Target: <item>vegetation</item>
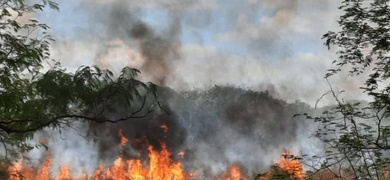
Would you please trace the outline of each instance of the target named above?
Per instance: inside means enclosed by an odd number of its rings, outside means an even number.
[[[312,158],[316,160],[317,164],[310,165],[316,170],[311,174],[314,175],[319,172],[327,171],[335,178],[346,179],[385,179],[387,173],[390,169],[389,165],[390,135],[389,112],[390,114],[390,99],[389,95],[390,89],[389,79],[390,75],[390,9],[388,4],[389,0],[344,0],[340,8],[343,12],[338,22],[341,28],[339,32],[329,32],[324,35],[325,43],[329,48],[337,47],[338,58],[334,62],[336,67],[332,69],[326,74],[326,78],[339,75],[341,71],[347,71],[352,77],[365,79],[365,85],[360,88],[364,90],[363,95],[373,99],[367,104],[347,102],[340,98],[341,92],[335,91],[330,85],[330,90],[327,94],[332,95],[337,103],[337,106],[328,111],[324,111],[322,115],[318,117],[314,117],[307,115],[308,118],[321,123],[322,125],[316,132],[314,136],[322,140],[326,145],[327,151],[323,154]]]
[[[138,70],[127,67],[123,68],[119,76],[115,78],[112,72],[95,67],[83,66],[73,73],[65,70],[60,64],[50,60],[49,44],[54,41],[46,31],[50,28],[33,18],[24,23],[20,20],[30,13],[43,10],[47,7],[58,11],[57,3],[48,0],[44,0],[38,4],[29,4],[23,0],[0,0],[0,141],[2,145],[2,158],[15,157],[33,148],[26,140],[32,137],[34,132],[47,128],[59,128],[72,125],[72,122],[79,120],[102,123],[106,122],[114,123],[131,119],[144,117],[154,110],[158,102],[146,100],[149,96],[155,97],[155,85],[137,80]],[[313,135],[323,141],[327,151],[320,155],[309,157],[316,163],[308,165],[315,171],[308,173],[308,178],[316,177],[320,173],[328,172],[327,176],[334,178],[365,179],[386,179],[390,170],[390,124],[389,120],[390,110],[390,13],[389,0],[344,0],[340,8],[343,12],[339,19],[340,31],[326,33],[323,37],[328,48],[337,47],[338,59],[334,60],[335,67],[326,74],[326,78],[339,75],[340,71],[346,71],[352,76],[365,79],[365,85],[361,88],[366,96],[373,99],[367,104],[347,102],[340,98],[341,92],[335,91],[331,85],[328,94],[334,97],[338,105],[316,117],[304,114],[309,119],[322,124]],[[291,174],[281,172],[275,167],[272,179],[286,179],[291,178]],[[44,68],[44,62],[52,62],[50,68]],[[116,111],[125,112],[115,116],[111,115]],[[232,106],[232,110],[237,108]]]
[[[156,103],[147,103],[146,99],[155,96],[155,85],[150,83],[144,83],[136,79],[140,71],[127,67],[123,68],[119,77],[114,77],[113,73],[108,70],[102,70],[97,67],[82,66],[74,73],[68,72],[53,60],[50,68],[44,68],[44,63],[50,61],[49,44],[54,41],[47,32],[48,26],[39,22],[35,19],[30,19],[26,22],[22,21],[28,15],[36,11],[40,11],[47,7],[58,11],[57,3],[48,0],[44,0],[38,4],[30,4],[23,0],[0,0],[0,7],[0,138],[2,145],[2,158],[15,157],[26,151],[30,150],[34,147],[26,143],[27,139],[32,138],[34,132],[47,128],[60,128],[66,126],[71,126],[73,121],[83,120],[101,123],[107,122],[114,123],[131,119],[144,117],[154,110]],[[110,116],[115,110],[122,110],[122,116]]]

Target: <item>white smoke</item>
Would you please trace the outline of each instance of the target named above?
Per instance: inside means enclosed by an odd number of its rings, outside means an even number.
[[[151,80],[181,92],[196,90],[205,91],[217,85],[230,85],[256,91],[268,91],[273,97],[289,102],[301,101],[313,106],[318,98],[329,89],[324,77],[326,70],[332,67],[330,63],[335,59],[334,50],[330,51],[322,45],[321,36],[329,30],[337,29],[338,6],[340,2],[336,0],[329,1],[319,0],[295,0],[287,1],[281,0],[213,1],[176,1],[172,0],[152,1],[74,0],[75,3],[60,3],[61,12],[53,16],[45,14],[39,16],[48,21],[57,40],[52,47],[52,55],[71,71],[82,65],[96,64],[103,68],[108,68],[117,73],[123,65],[138,68],[143,72],[142,80]],[[227,164],[250,159],[247,164],[261,166],[268,165],[285,147],[276,143],[275,151],[268,151],[261,143],[255,144],[261,137],[250,137],[226,127],[209,140],[198,143],[194,155],[200,161],[193,161],[193,166],[205,166],[205,163],[211,163],[213,173],[222,170]],[[54,162],[67,164],[77,167],[89,166],[89,172],[99,164],[95,144],[79,137],[70,129],[62,134],[68,138],[64,140],[53,137],[52,153],[58,155]],[[304,131],[305,125],[294,126],[293,142],[286,147],[298,150],[307,149],[310,131]],[[336,78],[329,79],[336,89],[351,91],[363,83],[355,78]],[[322,106],[334,103],[332,97],[326,97],[318,104]],[[227,144],[220,144],[221,152],[210,146],[214,141],[219,143],[225,139]],[[249,150],[258,151],[265,155],[259,160],[259,155],[241,154]],[[355,99],[358,91],[354,91],[345,99]],[[77,163],[68,157],[81,157]],[[191,143],[191,132],[186,143]],[[181,103],[170,105],[180,108]],[[228,162],[218,162],[223,158]],[[261,136],[263,131],[256,134]],[[224,124],[217,124],[223,128]],[[48,20],[46,16],[53,17]],[[184,145],[195,148],[189,144]],[[80,22],[78,18],[85,20]]]

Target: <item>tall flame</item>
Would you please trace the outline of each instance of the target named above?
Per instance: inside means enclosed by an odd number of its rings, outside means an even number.
[[[50,155],[49,157],[45,162],[42,168],[38,170],[37,179],[44,180],[49,180],[50,174],[48,173],[50,173],[49,169],[50,171],[50,166],[52,161],[51,160]]]
[[[64,179],[69,180],[74,179],[71,174],[70,170],[68,166],[61,166],[60,169],[60,171],[58,175],[55,180],[66,180]]]
[[[134,180],[144,180],[148,179],[169,180],[182,180],[186,179],[187,175],[184,171],[180,162],[173,162],[170,158],[170,154],[166,148],[165,144],[162,144],[162,150],[158,151],[154,150],[152,146],[148,146],[150,163],[149,161],[149,167],[144,167],[141,160],[136,159],[128,160],[124,160],[121,156],[114,161],[114,165],[112,167],[106,168],[102,165],[92,174],[92,179],[106,179],[125,180],[129,179]]]
[[[71,167],[64,165],[60,166],[57,173],[51,172],[50,170],[52,162],[51,157],[47,154],[47,159],[40,168],[31,168],[23,165],[23,159],[20,160],[12,166],[8,167],[9,180],[77,180],[100,180],[104,179],[127,180],[174,180],[199,179],[197,176],[198,169],[191,173],[186,173],[183,168],[182,163],[171,159],[171,154],[168,150],[165,143],[161,143],[161,150],[156,150],[152,145],[148,145],[149,161],[146,166],[145,162],[140,159],[131,159],[127,160],[120,156],[115,160],[111,166],[107,166],[102,163],[93,173],[89,174],[84,170],[81,175],[74,175],[71,170]],[[277,166],[282,170],[286,171],[297,179],[302,180],[306,178],[302,165],[299,161],[290,158],[291,152],[286,151],[282,154],[282,158],[278,161]],[[247,180],[248,178],[242,171],[238,165],[231,165],[228,171],[222,173],[214,179],[223,180]],[[120,144],[123,148],[129,140],[123,135],[122,130],[119,130],[118,134],[120,138]],[[181,160],[184,158],[185,152],[181,150],[178,154]],[[270,177],[262,177],[261,180],[266,180]],[[167,130],[167,126],[162,126],[162,128]],[[268,175],[273,172],[269,171]]]
[[[145,167],[141,160],[137,159],[124,160],[121,156],[116,159],[111,167],[107,167],[104,165],[99,166],[90,176],[84,171],[80,177],[76,177],[73,175],[69,166],[63,165],[60,167],[58,172],[54,179],[57,180],[76,180],[74,179],[91,180],[111,179],[120,180],[147,180],[151,179],[162,180],[181,180],[188,179],[189,175],[185,173],[180,162],[173,161],[170,157],[170,153],[167,149],[165,144],[161,142],[161,150],[157,151],[151,146],[148,147],[149,155],[149,166]],[[53,175],[50,174],[50,166],[52,162],[51,157],[47,155],[47,159],[43,166],[37,170],[23,166],[23,161],[22,159],[8,168],[9,180],[47,180],[52,179]],[[129,141],[123,134],[122,129],[118,133],[121,141],[119,145],[123,146]]]

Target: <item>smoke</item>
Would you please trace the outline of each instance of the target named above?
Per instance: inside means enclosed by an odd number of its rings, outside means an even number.
[[[247,1],[241,2],[230,0],[223,3],[214,1],[206,2],[201,0],[188,2],[167,0],[163,1],[112,1],[108,0],[94,1],[83,0],[76,6],[65,4],[60,6],[68,6],[60,13],[70,18],[64,19],[64,23],[76,24],[71,26],[61,26],[57,28],[57,24],[48,24],[53,28],[53,32],[64,31],[76,33],[62,33],[56,36],[57,42],[53,47],[53,58],[62,60],[64,65],[74,69],[81,65],[96,64],[103,68],[107,68],[119,73],[120,68],[127,65],[142,70],[141,79],[170,87],[177,90],[206,89],[216,85],[225,85],[229,84],[260,91],[273,89],[273,96],[292,102],[299,100],[312,104],[329,88],[323,77],[335,56],[324,47],[321,37],[325,30],[337,29],[336,19],[339,13],[337,9],[339,1],[316,1],[312,0],[276,1]],[[336,79],[334,84],[345,90],[353,90],[357,82],[350,86],[343,86],[347,84],[351,84],[349,79]],[[77,19],[70,19],[78,14],[86,23],[78,24]],[[64,49],[72,49],[73,54],[63,53]],[[323,104],[329,104],[332,100],[325,99]],[[356,97],[352,94],[350,98]]]
[[[148,117],[140,119],[133,119],[128,121],[110,125],[106,124],[91,128],[95,135],[98,145],[99,159],[106,160],[106,162],[113,162],[117,157],[120,152],[126,157],[131,158],[141,158],[145,160],[148,158],[148,151],[147,149],[150,144],[154,149],[161,150],[161,143],[165,143],[170,151],[174,154],[177,154],[186,138],[186,132],[182,124],[179,123],[178,119],[174,113],[170,114],[162,113],[151,113]],[[119,130],[122,130],[124,136],[129,139],[129,144],[123,149],[119,149],[120,139],[118,135]]]
[[[166,84],[166,80],[171,74],[173,70],[171,66],[172,61],[178,58],[178,49],[172,39],[177,33],[179,27],[173,27],[166,37],[162,37],[155,35],[143,22],[138,22],[133,27],[130,32],[131,37],[138,41],[141,52],[145,58],[145,63],[140,68],[147,74],[152,76],[154,81],[155,82],[162,85]]]
[[[147,148],[150,144],[157,150],[161,149],[161,143],[165,143],[173,159],[181,160],[188,171],[197,170],[201,173],[206,174],[210,173],[215,175],[226,169],[232,164],[240,164],[247,171],[252,172],[269,167],[284,149],[296,148],[299,138],[300,130],[306,128],[307,124],[301,119],[293,117],[294,113],[311,110],[303,103],[289,104],[282,100],[275,99],[267,92],[257,92],[240,88],[216,86],[206,91],[198,90],[183,92],[177,92],[168,88],[159,89],[159,97],[167,104],[163,105],[171,109],[167,112],[155,112],[144,118],[131,120],[114,124],[92,125],[89,132],[93,132],[96,143],[96,161],[103,161],[109,164],[120,154],[127,158],[139,158],[148,161],[148,152]],[[123,135],[129,139],[129,143],[124,147],[119,147],[120,139],[118,133],[122,129]],[[179,158],[178,153],[183,150],[185,154],[184,159]]]
[[[286,33],[291,33],[291,29],[294,25],[294,22],[296,18],[297,10],[299,4],[298,0],[284,1],[261,1],[253,0],[249,1],[249,5],[261,8],[265,8],[269,11],[269,15],[259,19],[254,22],[251,19],[253,15],[251,14],[240,13],[236,21],[233,31],[220,35],[221,40],[226,41],[233,41],[243,43],[256,57],[260,58],[275,59],[275,54],[278,54],[277,58],[289,56],[291,55],[291,49],[290,47],[292,43],[286,38]]]
[[[94,10],[90,20],[100,26],[105,33],[100,36],[102,42],[115,40],[117,42],[114,46],[110,43],[101,46],[94,60],[94,63],[104,68],[111,68],[112,61],[106,57],[112,57],[109,53],[117,46],[126,46],[130,49],[133,48],[139,55],[142,60],[138,67],[148,79],[159,85],[164,85],[173,72],[172,66],[175,60],[179,60],[179,50],[180,42],[179,37],[181,25],[180,24],[180,20],[177,14],[170,14],[170,21],[165,30],[160,31],[156,31],[143,21],[137,14],[139,10],[132,8],[130,3],[125,1],[116,1],[106,5],[91,5],[99,11]]]
[[[292,148],[298,140],[297,137],[300,127],[304,127],[305,123],[297,119],[292,118],[297,111],[302,111],[309,110],[302,104],[289,104],[284,101],[275,99],[266,92],[256,92],[239,88],[229,87],[219,87],[217,86],[207,91],[195,91],[186,93],[181,102],[186,104],[171,102],[175,108],[182,112],[183,123],[187,129],[188,137],[185,146],[193,156],[193,160],[186,164],[197,168],[210,169],[214,172],[221,171],[231,164],[236,163],[240,164],[248,170],[253,172],[257,169],[263,169],[268,167],[274,160],[280,156],[280,152],[285,148]]]
[[[85,169],[89,174],[93,173],[95,169],[101,161],[98,157],[97,145],[91,139],[87,138],[89,126],[88,123],[82,122],[73,122],[70,126],[59,129],[46,129],[35,134],[33,139],[30,141],[31,145],[37,147],[28,153],[30,159],[26,162],[30,163],[34,167],[40,167],[44,164],[46,160],[52,158],[51,168],[54,174],[58,173],[61,166],[69,166],[71,171],[76,175],[81,175]]]
[[[71,30],[79,33],[74,37],[60,37],[59,42],[53,46],[53,54],[71,67],[78,66],[80,62],[88,64],[94,64],[117,71],[126,64],[142,71],[142,80],[150,81],[166,87],[160,90],[159,95],[169,112],[155,112],[145,118],[101,126],[83,126],[85,133],[92,133],[95,143],[87,142],[83,144],[75,143],[71,145],[55,140],[51,146],[72,149],[69,154],[78,155],[80,148],[91,152],[89,156],[79,158],[91,169],[97,166],[99,161],[110,162],[122,152],[125,156],[147,159],[147,146],[152,145],[157,149],[161,148],[161,142],[165,142],[174,159],[181,150],[185,150],[184,166],[189,169],[202,169],[204,174],[214,174],[234,163],[241,164],[248,171],[255,171],[261,168],[267,168],[284,148],[290,149],[307,150],[302,145],[309,134],[306,128],[312,126],[301,119],[292,118],[295,113],[311,111],[306,104],[294,102],[302,101],[312,104],[328,89],[326,82],[322,80],[326,70],[329,66],[328,60],[333,58],[322,45],[320,38],[324,29],[332,29],[335,25],[335,18],[337,14],[324,7],[334,8],[339,2],[293,0],[289,1],[275,0],[223,1],[177,1],[169,0],[144,2],[140,1],[84,0],[67,15],[77,14],[82,12],[87,24]],[[130,141],[124,148],[120,147],[118,134],[119,128]],[[348,84],[346,80],[335,80],[340,84]],[[75,52],[69,56],[66,50]],[[162,126],[168,126],[167,132]],[[54,154],[62,154],[55,150]],[[70,135],[72,139],[79,139]]]
[[[257,172],[261,169],[267,169],[284,149],[300,150],[304,153],[309,153],[310,149],[306,149],[308,145],[301,136],[307,137],[310,133],[304,130],[311,125],[301,118],[292,118],[298,112],[312,112],[309,106],[303,103],[290,103],[274,98],[267,92],[257,92],[245,89],[228,86],[216,86],[206,91],[202,90],[196,90],[185,92],[178,92],[168,88],[159,89],[159,96],[164,104],[164,108],[171,108],[165,112],[155,112],[142,119],[137,119],[111,124],[75,124],[71,128],[65,129],[59,134],[54,130],[47,130],[35,136],[35,142],[42,138],[47,138],[47,150],[43,148],[34,150],[29,154],[36,159],[38,164],[42,164],[44,160],[49,152],[53,158],[53,170],[58,169],[60,165],[69,165],[74,175],[81,174],[84,167],[91,174],[102,162],[108,166],[120,155],[125,158],[134,158],[141,159],[147,164],[149,157],[147,147],[151,144],[155,149],[160,150],[162,142],[166,144],[172,159],[180,160],[188,172],[198,170],[200,177],[211,177],[225,171],[231,164],[239,164],[247,172]],[[123,135],[130,140],[124,147],[120,146],[119,130],[123,130]],[[178,154],[181,150],[185,152],[184,160]],[[302,142],[306,147],[301,147]]]

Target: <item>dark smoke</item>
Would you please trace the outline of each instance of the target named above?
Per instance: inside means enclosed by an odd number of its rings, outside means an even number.
[[[116,124],[106,124],[96,128],[99,153],[100,159],[115,158],[119,152],[119,140],[118,133],[119,129],[123,129],[124,135],[129,138],[129,146],[121,152],[130,157],[139,157],[139,153],[147,161],[147,148],[149,144],[159,149],[161,142],[165,142],[174,159],[178,158],[177,153],[183,149],[186,153],[184,163],[187,169],[194,169],[210,171],[214,173],[224,169],[232,163],[241,164],[249,170],[255,170],[259,168],[265,168],[272,162],[273,158],[278,157],[283,148],[289,148],[298,142],[298,131],[304,124],[292,115],[309,109],[304,103],[289,104],[281,100],[275,99],[267,92],[256,92],[239,88],[217,86],[206,91],[177,92],[165,87],[158,92],[161,99],[170,109],[169,114],[162,112],[153,113],[143,119],[136,119]],[[161,124],[166,124],[169,128],[165,134]]]
[[[139,45],[142,55],[144,55],[145,61],[141,68],[145,74],[152,76],[154,82],[161,85],[165,84],[167,79],[171,74],[173,70],[170,63],[174,60],[178,58],[178,49],[175,44],[171,42],[169,38],[156,35],[147,25],[140,21],[133,25],[133,27],[130,31],[131,37],[137,41]]]
[[[186,132],[184,127],[179,122],[175,114],[168,114],[160,112],[162,113],[151,113],[148,117],[140,119],[134,119],[132,120],[109,125],[109,124],[100,125],[91,127],[96,137],[98,147],[99,159],[106,160],[110,162],[118,156],[118,152],[123,154],[129,158],[142,158],[146,160],[148,152],[147,149],[150,144],[157,150],[161,150],[161,142],[165,143],[170,151],[175,154],[179,152],[186,138]],[[119,148],[120,140],[118,133],[120,129],[123,130],[123,135],[130,140],[128,144],[124,149]],[[164,125],[168,126],[168,130],[165,130],[162,126]]]
[[[290,104],[282,100],[275,99],[270,96],[268,92],[256,92],[239,88],[216,86],[206,91],[194,91],[185,93],[179,97],[180,101],[170,101],[172,108],[180,112],[183,125],[187,128],[188,137],[186,143],[186,148],[193,153],[194,158],[187,164],[191,166],[210,168],[215,169],[220,167],[211,167],[219,164],[223,166],[234,163],[240,163],[249,169],[263,168],[272,163],[272,156],[278,157],[281,150],[295,145],[298,140],[299,129],[306,124],[301,120],[293,118],[294,114],[308,109],[308,107],[302,103]]]
[[[152,145],[157,149],[161,149],[161,142],[166,143],[169,150],[172,154],[172,158],[177,159],[177,153],[183,149],[186,154],[184,160],[185,167],[190,170],[196,169],[201,170],[203,174],[215,174],[225,169],[231,164],[240,164],[248,170],[253,172],[261,168],[268,168],[274,158],[278,158],[283,149],[298,146],[299,136],[305,133],[299,132],[307,124],[297,118],[293,118],[293,114],[309,111],[307,105],[300,103],[288,103],[282,100],[276,99],[268,92],[258,92],[241,88],[216,86],[206,90],[196,90],[184,92],[177,92],[168,88],[159,89],[159,97],[168,111],[153,112],[146,118],[132,120],[115,124],[93,125],[90,130],[95,135],[99,160],[110,162],[121,153],[126,157],[140,157],[147,162],[147,146]],[[143,64],[139,67],[141,72],[154,82],[160,85],[166,85],[173,78],[181,78],[174,76],[175,63],[180,57],[180,42],[181,20],[178,15],[167,12],[170,20],[164,29],[154,29],[140,18],[142,11],[123,1],[114,1],[109,4],[87,4],[91,22],[103,29],[99,39],[103,44],[94,61],[99,65],[111,63],[101,61],[110,51],[109,47],[103,43],[118,40],[139,52],[142,56]],[[289,48],[281,46],[280,38],[275,29],[283,29],[288,27],[295,15],[296,1],[291,1],[291,6],[279,8],[284,1],[278,1],[275,6],[274,15],[269,19],[271,23],[269,28],[261,26],[255,34],[246,32],[252,28],[243,26],[238,22],[236,32],[231,34],[230,38],[241,37],[245,35],[244,39],[250,39],[249,46],[270,56],[277,53],[279,48],[283,52]],[[243,63],[237,63],[229,77],[240,76],[237,72],[242,71],[243,75],[252,75]],[[118,134],[119,129],[123,129],[123,134],[130,140],[124,149],[119,146],[120,140]],[[226,75],[225,71],[218,69],[217,73],[211,70],[205,79],[220,75]],[[272,6],[274,1],[270,2],[263,5]],[[164,131],[163,125],[167,125],[168,131]],[[245,26],[245,18],[242,22]]]
[[[179,58],[179,47],[180,43],[179,38],[181,28],[180,21],[177,15],[171,15],[172,17],[165,30],[155,31],[144,22],[141,19],[137,14],[140,13],[137,9],[132,8],[129,4],[122,1],[116,1],[109,5],[94,5],[93,8],[97,8],[100,10],[94,10],[90,20],[104,28],[105,34],[101,35],[103,39],[110,41],[116,39],[120,39],[129,46],[132,46],[140,52],[144,61],[140,68],[144,75],[148,76],[150,80],[159,85],[164,85],[173,72],[172,63]],[[110,46],[102,46],[100,52],[95,59],[95,63],[99,65],[104,64],[108,64],[108,62],[100,62],[102,57],[109,53],[108,48]]]

